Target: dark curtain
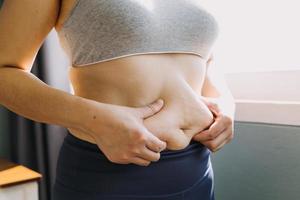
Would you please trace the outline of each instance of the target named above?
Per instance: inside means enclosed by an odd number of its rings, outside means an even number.
[[[8,145],[8,159],[12,161],[25,166],[42,174],[42,178],[39,182],[39,200],[51,200],[51,193],[54,182],[56,165],[59,150],[63,140],[67,132],[66,128],[58,126],[36,122],[21,116],[5,108],[1,109],[1,115],[5,117],[5,130],[2,131],[6,138],[8,138],[10,145]],[[31,72],[41,80],[49,85],[68,92],[70,91],[70,85],[67,76],[67,62],[58,44],[55,33],[52,29],[45,42],[40,49],[37,55]],[[0,8],[1,6],[4,0],[0,0]]]
[[[9,128],[8,132],[10,137],[10,159],[14,162],[21,164],[34,170],[42,174],[42,178],[39,182],[39,200],[51,200],[51,191],[54,181],[57,156],[62,140],[66,133],[66,129],[62,127],[36,122],[21,116],[13,112],[8,111],[8,118]],[[47,77],[51,75],[44,72],[46,65],[44,57],[46,48],[42,47],[37,55],[33,68],[31,72],[44,82],[47,82]]]
[[[49,189],[47,186],[50,182],[49,175],[49,168],[46,166],[49,164],[48,151],[48,146],[49,146],[46,135],[47,135],[47,129],[45,124],[39,123],[33,121],[18,115],[18,114],[8,111],[9,123],[9,130],[11,145],[10,156],[12,161],[26,166],[32,169],[41,173],[43,177],[39,183],[39,189],[40,199],[47,200],[50,198]],[[32,72],[34,74],[42,80],[44,76],[42,66],[43,66],[42,57],[42,50],[40,50],[35,61]]]

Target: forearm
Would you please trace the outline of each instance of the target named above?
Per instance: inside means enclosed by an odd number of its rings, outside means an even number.
[[[1,104],[10,110],[22,116],[38,122],[59,125],[68,128],[73,128],[80,129],[79,123],[84,124],[81,120],[85,120],[87,118],[89,108],[87,102],[89,100],[63,91],[49,86],[32,74],[21,69],[9,67],[0,67],[0,104]]]

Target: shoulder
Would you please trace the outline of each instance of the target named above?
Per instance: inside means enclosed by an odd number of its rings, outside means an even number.
[[[38,51],[47,35],[56,25],[60,10],[61,0],[4,0],[0,12],[0,42],[1,46],[0,51],[0,66],[7,65],[11,65],[23,69],[29,70]]]

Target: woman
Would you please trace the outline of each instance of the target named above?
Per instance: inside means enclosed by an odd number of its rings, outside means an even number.
[[[45,0],[41,3],[37,0],[10,0],[4,2],[0,15],[0,80],[1,104],[13,111],[23,116],[39,122],[60,125],[69,129],[61,149],[57,165],[56,181],[53,190],[53,200],[68,199],[123,199],[160,199],[214,200],[213,173],[209,154],[218,150],[232,139],[234,105],[231,95],[221,77],[215,78],[217,73],[212,66],[213,61],[212,48],[218,32],[216,20],[200,6],[197,0],[132,1],[116,0],[69,0],[59,1]],[[74,91],[73,95],[46,85],[30,73],[33,61],[44,39],[53,27],[57,32],[61,43],[72,63],[69,73]]]

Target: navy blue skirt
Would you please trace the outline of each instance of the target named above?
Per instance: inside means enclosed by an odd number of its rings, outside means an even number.
[[[211,151],[199,142],[192,141],[185,149],[179,150],[166,150],[162,151],[159,161],[155,162],[151,162],[149,166],[140,166],[136,164],[119,164],[109,161],[97,145],[80,139],[68,132],[60,151],[56,171],[56,178],[52,193],[53,200],[148,200],[152,199],[157,200],[215,200],[214,196],[213,171],[210,157]]]

